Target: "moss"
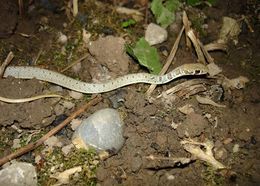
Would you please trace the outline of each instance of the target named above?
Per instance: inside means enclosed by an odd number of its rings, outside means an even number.
[[[214,169],[211,165],[205,165],[207,166],[205,171],[202,173],[202,177],[204,180],[206,185],[211,185],[209,186],[216,185],[223,185],[224,183],[224,177],[219,174],[218,170]]]
[[[95,175],[96,169],[98,165],[97,156],[94,150],[86,150],[82,149],[78,150],[75,150],[69,153],[69,155],[65,157],[62,152],[60,148],[55,148],[52,153],[49,154],[45,157],[45,161],[43,167],[39,170],[38,175],[38,183],[41,185],[51,185],[55,183],[56,183],[56,179],[52,178],[50,178],[51,173],[52,175],[51,168],[52,170],[55,166],[55,170],[54,173],[66,171],[65,170],[78,166],[82,166],[82,171],[78,173],[77,177],[72,177],[71,176],[69,185],[95,185],[96,183],[96,179]]]

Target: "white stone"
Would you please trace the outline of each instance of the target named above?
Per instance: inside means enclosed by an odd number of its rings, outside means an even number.
[[[123,131],[123,127],[124,123],[118,111],[114,109],[107,108],[103,109],[97,111],[86,119],[82,121],[82,123],[76,130],[73,135],[72,139],[72,143],[78,148],[83,148],[88,149],[91,147],[101,151],[112,150],[117,153],[120,150],[124,143]]]
[[[71,152],[74,147],[74,145],[72,144],[68,144],[70,145],[67,145],[63,147],[62,146],[62,151],[65,156],[66,156]]]
[[[59,35],[58,42],[62,44],[66,44],[68,40],[67,36],[62,33],[59,33]]]
[[[0,185],[7,186],[37,186],[37,177],[35,168],[32,164],[21,162],[17,162],[5,168],[0,171]]]
[[[237,153],[239,150],[239,144],[235,144],[233,147],[233,153]]]
[[[13,140],[13,144],[12,148],[16,149],[21,147],[20,140],[21,139],[15,139]]]
[[[147,28],[145,34],[145,40],[151,45],[153,45],[161,43],[167,40],[168,34],[166,30],[158,25],[154,24],[155,23],[150,23]]]
[[[70,98],[71,97],[75,99],[79,99],[83,98],[83,94],[79,92],[73,91],[69,91]]]
[[[61,147],[62,146],[62,142],[56,137],[55,136],[51,136],[51,137],[47,139],[44,143],[46,145],[50,147],[57,146],[57,147]]]

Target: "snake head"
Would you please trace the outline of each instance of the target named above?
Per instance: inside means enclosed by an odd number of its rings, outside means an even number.
[[[209,72],[208,67],[202,64],[198,63],[194,63],[190,64],[186,64],[182,67],[184,67],[183,69],[188,73],[186,74],[193,75],[201,75],[208,74]]]

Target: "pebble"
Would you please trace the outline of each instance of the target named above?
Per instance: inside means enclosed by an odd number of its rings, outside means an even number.
[[[49,92],[62,92],[63,90],[64,89],[60,86],[51,86],[49,90],[51,91]]]
[[[67,145],[63,147],[61,148],[63,149],[61,149],[64,155],[66,156],[71,152],[74,147],[74,145],[72,144],[68,144],[70,145]]]
[[[233,153],[237,153],[239,150],[239,144],[235,144],[233,147],[233,151],[232,149]]]
[[[56,137],[55,136],[51,136],[51,137],[47,139],[44,143],[46,145],[50,147],[57,146],[57,147],[61,147],[62,146],[62,142]]]
[[[150,23],[147,28],[145,32],[145,39],[150,45],[154,45],[159,44],[167,40],[168,34],[166,30],[166,29],[163,28],[158,25],[154,24],[155,23]]]
[[[182,113],[186,115],[193,113],[195,113],[193,106],[194,105],[188,104],[187,104],[183,106],[178,108],[178,110]]]
[[[71,109],[75,107],[75,104],[71,102],[67,101],[65,101],[61,104],[67,109]]]
[[[67,36],[60,32],[59,34],[58,41],[60,44],[66,44],[68,40]]]
[[[73,73],[74,72],[75,73],[79,73],[82,67],[81,63],[78,63],[72,66]]]
[[[37,186],[37,176],[35,168],[32,164],[28,163],[20,162],[16,162],[11,165],[7,167],[6,167],[0,171],[0,185],[13,186]]]
[[[55,105],[54,109],[55,115],[58,115],[56,116],[62,115],[65,111],[65,109],[63,105],[62,105],[59,104]]]
[[[15,139],[13,140],[13,144],[12,148],[16,149],[21,147],[20,140],[21,139]]]
[[[78,119],[74,119],[70,122],[71,128],[73,131],[77,130],[75,129],[79,127],[82,122],[82,120]]]
[[[78,100],[79,99],[83,98],[83,94],[79,92],[73,91],[69,91],[69,93],[70,97],[71,97]]]
[[[89,147],[94,148],[99,151],[109,150],[115,153],[119,151],[124,144],[123,129],[124,124],[117,110],[109,108],[105,108],[107,109],[102,109],[97,111],[86,119],[82,121],[82,123],[76,130],[73,135],[72,139],[72,143],[78,148],[82,148],[89,149]]]

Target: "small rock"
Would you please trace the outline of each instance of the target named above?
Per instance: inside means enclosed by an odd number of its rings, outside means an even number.
[[[74,145],[72,144],[68,144],[70,145],[67,145],[63,147],[62,146],[62,151],[65,156],[67,156],[71,151],[74,147]]]
[[[51,137],[47,139],[44,143],[46,145],[50,147],[57,146],[57,147],[61,147],[62,145],[62,144],[58,138],[54,136],[51,136]]]
[[[109,150],[115,153],[119,151],[124,144],[123,129],[124,123],[118,112],[114,109],[107,108],[97,111],[89,117],[87,119],[83,120],[81,125],[77,128],[73,135],[72,140],[73,144],[78,148],[83,148],[88,149],[90,146],[100,151],[105,150]]]
[[[82,120],[78,119],[73,119],[70,124],[71,124],[71,128],[74,132],[76,129],[77,128],[78,128],[82,122]]]
[[[55,115],[60,116],[58,115],[62,115],[65,111],[65,107],[62,105],[59,104],[55,105],[54,109]]]
[[[191,104],[187,104],[183,106],[178,108],[179,111],[184,114],[187,115],[195,112],[193,106]]]
[[[7,186],[37,186],[37,176],[35,168],[32,164],[20,162],[17,162],[5,168],[0,171],[0,185]]]
[[[227,158],[227,154],[228,154],[227,150],[222,146],[222,147],[215,149],[214,148],[215,154],[215,158],[218,159],[223,160]]]
[[[145,34],[145,40],[151,45],[153,45],[161,43],[167,40],[168,34],[166,30],[158,25],[154,24],[155,23],[150,23],[147,28]]]
[[[49,90],[51,91],[49,92],[62,92],[63,90],[64,89],[60,86],[51,86]]]
[[[239,139],[243,141],[247,141],[246,142],[250,141],[252,134],[252,133],[249,129],[249,132],[246,128],[245,130],[241,131],[239,135],[238,136]]]
[[[73,73],[74,72],[75,73],[79,73],[82,67],[81,63],[78,63],[72,66]]]
[[[138,157],[133,157],[131,163],[131,170],[136,173],[137,172],[141,169],[142,163],[143,162],[141,157],[137,156]]]
[[[20,140],[21,139],[15,139],[13,140],[13,144],[12,148],[16,149],[21,147]]]
[[[66,44],[68,40],[67,36],[60,32],[59,34],[58,41],[60,44]]]
[[[232,153],[237,153],[239,150],[239,144],[235,144],[232,151],[234,152]]]
[[[38,165],[42,159],[43,158],[39,155],[37,155],[36,157],[35,155],[35,159],[34,162]]]
[[[70,98],[71,97],[75,99],[79,99],[83,98],[83,94],[79,92],[73,91],[69,91]]]
[[[75,104],[71,102],[67,101],[64,101],[62,104],[65,108],[70,109],[74,108],[75,106]]]
[[[223,142],[223,144],[228,145],[226,144],[230,144],[233,140],[232,138],[226,138]]]

